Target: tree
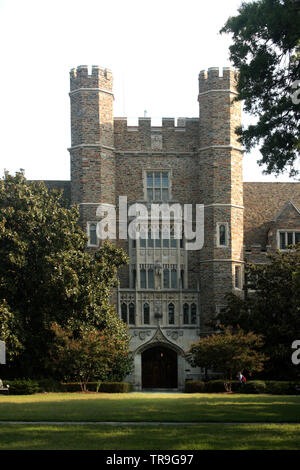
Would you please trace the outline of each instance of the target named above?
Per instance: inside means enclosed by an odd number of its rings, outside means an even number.
[[[227,306],[224,312],[220,313],[217,318],[217,322],[235,327],[239,326],[245,331],[251,331],[264,336],[264,351],[270,359],[265,368],[265,375],[271,378],[279,379],[293,378],[297,376],[297,371],[291,360],[291,343],[300,337],[300,291],[299,287],[300,271],[300,244],[292,250],[285,252],[278,251],[272,255],[268,255],[269,263],[260,265],[246,264],[246,270],[247,288],[245,300],[231,293],[227,295]]]
[[[195,366],[211,369],[222,374],[224,379],[232,381],[233,375],[240,371],[246,370],[249,375],[255,372],[263,370],[263,365],[266,358],[261,351],[263,343],[262,336],[251,332],[245,333],[239,327],[235,333],[228,327],[219,332],[201,339],[197,343],[193,343],[186,355],[187,360],[194,368]],[[231,391],[231,384],[229,381],[228,386],[228,391]]]
[[[70,325],[64,329],[54,322],[52,328],[56,337],[53,347],[52,357],[53,365],[57,373],[63,380],[70,381],[74,380],[80,382],[82,391],[87,391],[87,385],[91,378],[94,380],[114,380],[121,381],[128,374],[132,371],[133,360],[132,355],[129,351],[129,338],[126,332],[127,328],[125,324],[121,325],[116,323],[100,330],[90,326],[86,326],[81,325],[80,329],[76,328],[76,333],[74,336],[74,330]],[[120,332],[120,327],[124,330]]]
[[[111,318],[116,316],[115,310],[110,303],[111,290],[117,283],[117,269],[129,260],[123,251],[106,242],[94,255],[85,250],[87,238],[78,224],[79,212],[77,207],[65,208],[61,194],[56,191],[49,191],[42,182],[28,182],[23,173],[19,172],[14,176],[6,174],[0,183],[0,299],[4,304],[7,313],[0,318],[0,330],[6,330],[5,335],[14,335],[20,345],[19,354],[13,361],[14,370],[19,374],[30,376],[43,375],[49,365],[49,350],[55,338],[51,325],[54,321],[62,327],[75,320],[79,326],[83,324],[102,330],[106,328]],[[116,317],[116,322],[123,322]]]
[[[296,88],[300,83],[300,7],[299,0],[261,0],[252,2],[243,2],[238,10],[239,14],[229,18],[220,33],[233,33],[233,43],[230,47],[230,59],[239,70],[237,87],[238,95],[236,99],[244,101],[244,110],[257,117],[257,122],[245,128],[240,128],[236,131],[247,151],[259,144],[262,157],[259,161],[260,165],[266,164],[265,173],[273,173],[278,174],[288,167],[291,176],[298,174],[298,170],[293,166],[299,156],[300,144],[300,90]]]

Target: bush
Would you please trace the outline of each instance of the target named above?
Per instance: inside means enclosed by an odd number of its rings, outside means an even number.
[[[13,395],[24,395],[38,393],[40,390],[38,382],[30,379],[24,379],[18,379],[7,381],[9,385],[9,393]]]
[[[131,391],[132,389],[132,384],[124,382],[102,382],[100,385],[99,392],[106,393],[127,393]]]
[[[254,394],[267,393],[267,386],[265,381],[259,380],[253,380],[245,383],[241,389],[241,393]]]
[[[63,391],[63,389],[61,383],[51,378],[41,378],[37,380],[39,386],[40,392],[59,392]]]
[[[205,382],[201,381],[191,380],[185,382],[185,393],[204,393],[205,391]]]
[[[82,392],[81,384],[78,382],[73,382],[71,383],[61,383],[61,390],[64,392]],[[98,392],[100,384],[100,382],[89,382],[87,385],[87,391]]]
[[[229,382],[223,379],[219,379],[217,380],[211,380],[205,383],[205,387],[204,391],[208,393],[221,393],[226,391],[224,385],[225,382]]]

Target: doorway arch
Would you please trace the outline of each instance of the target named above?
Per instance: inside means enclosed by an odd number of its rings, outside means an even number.
[[[178,354],[174,350],[161,345],[157,345],[145,350],[141,353],[142,365],[142,388],[154,389],[155,388],[178,388]]]

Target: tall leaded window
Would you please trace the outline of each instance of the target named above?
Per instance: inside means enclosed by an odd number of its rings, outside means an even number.
[[[197,307],[195,303],[192,303],[191,306],[191,324],[196,324],[197,322]]]
[[[173,303],[170,303],[168,306],[168,323],[170,324],[174,324],[175,322],[175,308]]]
[[[219,226],[219,244],[222,246],[226,246],[226,228],[223,224]]]
[[[145,303],[143,309],[143,320],[144,324],[150,324],[150,308],[148,303]]]
[[[146,289],[147,285],[146,284],[146,271],[143,267],[140,271],[140,288]]]
[[[129,324],[135,324],[135,307],[133,303],[130,303],[129,306]]]
[[[154,271],[151,267],[149,270],[148,268],[148,288],[150,289],[154,289]]]
[[[235,266],[235,287],[240,289],[241,287],[241,267],[239,266]]]
[[[121,316],[122,320],[126,323],[128,322],[127,313],[127,305],[126,303],[122,303],[121,308]]]
[[[94,223],[90,223],[89,226],[89,245],[96,246],[97,246],[97,241],[96,224]]]
[[[163,287],[166,289],[170,288],[169,287],[169,268],[168,270],[167,268],[163,270]]]
[[[177,269],[173,268],[171,271],[171,288],[173,289],[177,288]]]
[[[147,185],[147,200],[152,201],[167,201],[169,194],[169,176],[168,172],[148,171],[146,179]]]
[[[183,323],[185,324],[189,324],[189,306],[186,302],[183,306]]]

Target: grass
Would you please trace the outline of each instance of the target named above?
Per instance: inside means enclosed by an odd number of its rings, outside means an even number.
[[[300,425],[282,425],[278,424],[258,425],[251,424],[223,425],[219,424],[187,426],[178,427],[174,426],[160,427],[152,425],[142,430],[140,426],[126,426],[116,427],[97,425],[66,425],[62,426],[46,425],[33,425],[8,424],[0,426],[0,450],[133,450],[225,450],[229,449],[236,450],[295,450],[299,449],[300,435]]]
[[[220,422],[247,423],[300,423],[300,396],[241,395],[235,394],[230,395],[222,394],[169,394],[137,393],[123,394],[71,393],[48,393],[24,396],[0,396],[0,421],[86,421],[90,422],[101,421],[110,421],[185,422],[201,423],[206,422],[216,423]]]
[[[203,450],[250,450],[254,449],[271,450],[300,449],[300,396],[241,395],[235,394],[181,394],[137,393],[123,394],[71,393],[46,393],[26,396],[0,396],[0,421],[50,421],[54,424],[6,423],[0,424],[0,450]],[[127,424],[110,426],[101,424],[90,424],[97,421],[149,422],[149,426]],[[57,425],[54,421],[69,421],[73,424]],[[193,422],[191,426],[174,424],[177,422]],[[162,421],[171,422],[168,426],[158,425]],[[86,421],[88,424],[80,425],[78,421]]]

